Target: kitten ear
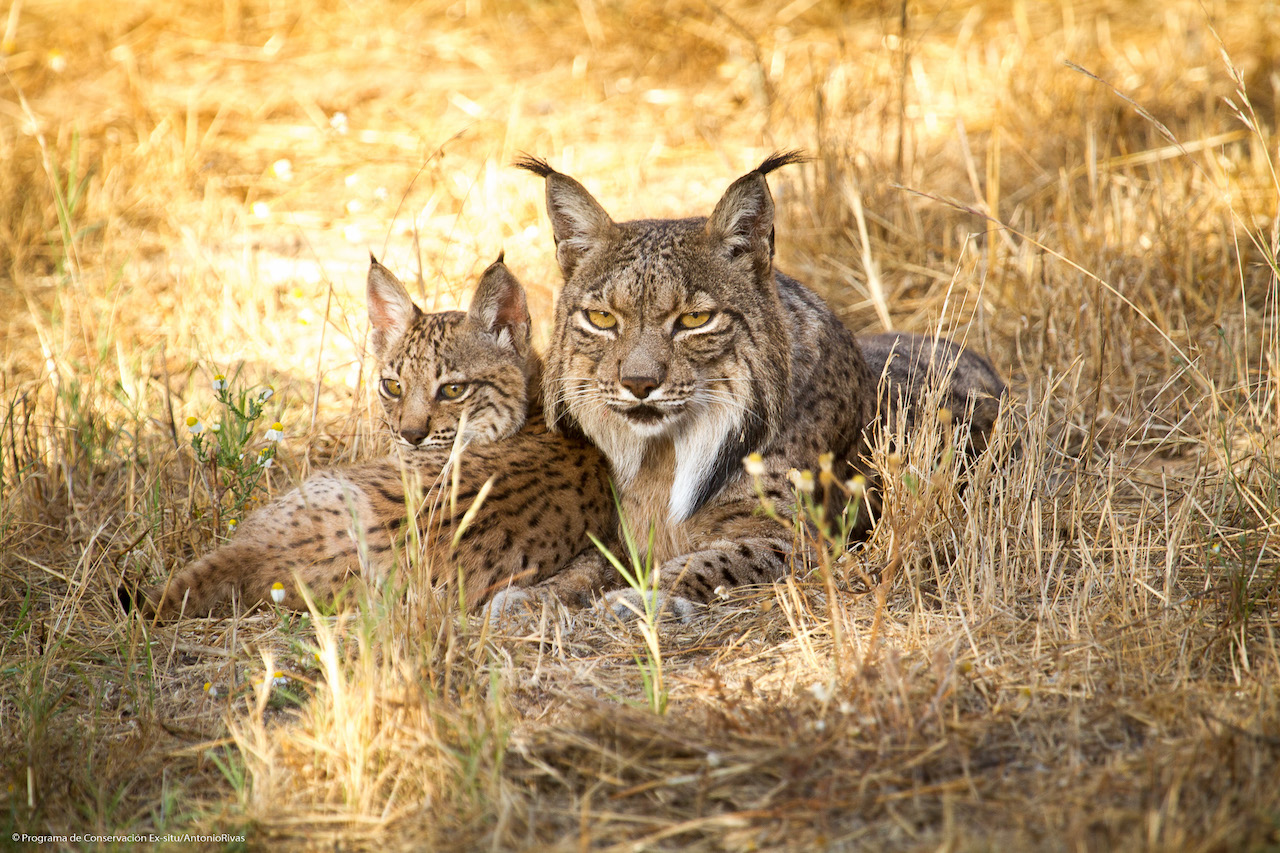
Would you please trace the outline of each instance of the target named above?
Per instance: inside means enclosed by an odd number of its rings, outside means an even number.
[[[371,347],[376,358],[383,359],[396,341],[405,334],[420,311],[400,281],[371,254],[367,285],[367,301],[371,330]]]
[[[604,209],[578,181],[553,169],[543,160],[526,155],[517,159],[516,166],[542,176],[546,182],[546,203],[557,251],[557,259],[564,277],[568,281],[581,258],[593,248],[611,235],[617,226]]]
[[[778,152],[766,159],[757,169],[738,179],[731,185],[717,204],[706,225],[706,234],[732,258],[748,253],[765,262],[772,259],[774,252],[774,205],[765,176],[770,172],[782,166],[802,162],[806,158],[799,151]]]
[[[521,284],[505,265],[503,252],[497,260],[484,271],[478,284],[468,312],[468,318],[489,332],[495,334],[500,342],[511,346],[523,357],[528,357],[531,346],[531,325],[525,292]]]

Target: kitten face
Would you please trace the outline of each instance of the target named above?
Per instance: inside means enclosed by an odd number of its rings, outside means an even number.
[[[377,391],[389,427],[401,446],[414,449],[451,446],[460,437],[461,444],[497,442],[512,435],[524,425],[529,403],[528,385],[538,367],[529,342],[529,321],[523,289],[499,259],[484,272],[468,313],[454,311],[426,314],[414,305],[403,285],[384,267],[374,261],[369,272],[368,293],[372,348],[379,361]]]

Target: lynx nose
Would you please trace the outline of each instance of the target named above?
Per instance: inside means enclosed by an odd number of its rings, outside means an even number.
[[[659,379],[655,377],[642,376],[640,377],[621,377],[619,381],[628,391],[638,399],[642,400],[647,398],[651,392],[657,388],[659,384]]]
[[[416,427],[404,427],[399,430],[400,436],[411,445],[417,446],[428,434],[426,428]]]

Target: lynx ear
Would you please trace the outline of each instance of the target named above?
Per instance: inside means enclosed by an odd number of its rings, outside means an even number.
[[[505,265],[503,252],[483,273],[471,302],[468,318],[496,336],[500,342],[513,347],[520,356],[527,358],[531,347],[530,315],[528,310],[525,292],[521,284]]]
[[[774,153],[752,172],[736,180],[728,189],[717,205],[706,225],[708,236],[723,247],[730,257],[737,257],[745,253],[751,253],[764,262],[772,259],[774,251],[774,206],[765,175],[782,166],[803,162],[806,158],[799,150]]]
[[[367,301],[371,330],[371,347],[376,358],[384,359],[394,343],[404,335],[420,312],[401,282],[371,255],[367,284]]]
[[[707,235],[732,258],[750,254],[767,261],[772,258],[774,245],[774,206],[766,180],[760,172],[752,172],[736,180],[729,188],[717,204],[706,225]]]
[[[524,155],[515,162],[516,166],[542,176],[546,181],[546,203],[557,251],[557,260],[567,282],[582,257],[613,233],[616,225],[604,209],[578,181],[553,169],[544,160]]]

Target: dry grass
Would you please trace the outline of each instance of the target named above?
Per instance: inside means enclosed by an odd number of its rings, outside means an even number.
[[[527,2],[124,4],[15,0],[5,21],[0,169],[0,427],[0,833],[248,832],[251,845],[440,849],[1260,849],[1280,844],[1280,651],[1277,647],[1280,366],[1276,263],[1280,11],[1273,2],[908,3],[885,3]],[[215,542],[209,494],[176,422],[211,411],[211,375],[238,368],[245,383],[271,383],[288,436],[271,489],[285,488],[315,466],[375,453],[380,443],[361,375],[363,267],[372,248],[437,307],[453,303],[500,248],[529,286],[544,336],[557,281],[539,183],[506,166],[517,151],[538,153],[585,182],[612,212],[638,217],[706,212],[731,179],[780,147],[806,147],[815,162],[778,176],[780,266],[822,290],[856,331],[943,329],[991,355],[1016,389],[1007,426],[1023,453],[1004,468],[980,460],[960,493],[922,439],[899,461],[877,457],[890,479],[887,523],[832,570],[741,593],[662,637],[669,712],[649,713],[634,658],[640,634],[585,613],[554,613],[502,631],[461,619],[446,598],[415,587],[336,618],[251,616],[147,628],[119,614],[117,582],[167,571]],[[882,599],[859,580],[892,565]]]

